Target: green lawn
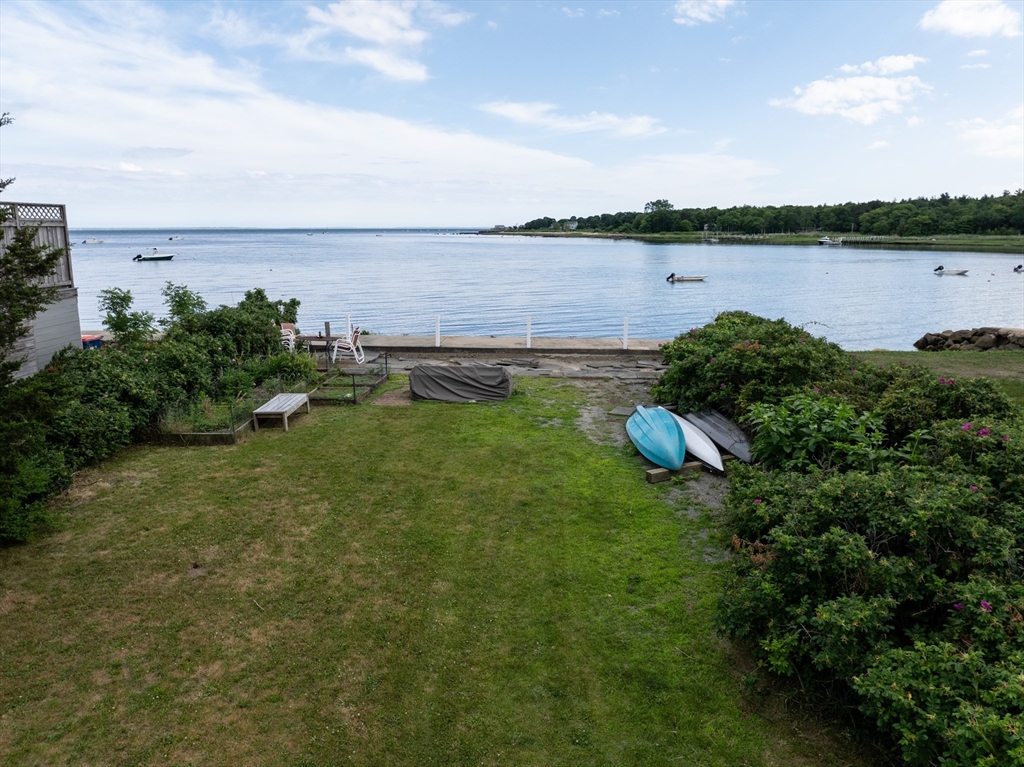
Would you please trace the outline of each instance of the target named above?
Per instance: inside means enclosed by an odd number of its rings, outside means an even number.
[[[237,446],[214,448],[135,448],[80,477],[62,512],[62,529],[0,552],[0,758],[4,764],[93,765],[832,765],[863,764],[862,757],[783,713],[771,720],[745,699],[735,656],[710,630],[710,616],[727,566],[706,541],[714,520],[679,484],[645,485],[642,462],[630,448],[596,445],[574,425],[585,390],[562,382],[525,380],[509,402],[487,405],[319,408],[292,419],[290,432],[267,427]]]
[[[855,352],[856,357],[871,364],[885,366],[902,362],[927,366],[938,375],[949,377],[986,377],[991,379],[1007,396],[1019,406],[1024,407],[1024,351],[989,351],[985,352],[969,351],[913,352],[873,351],[869,352]]]

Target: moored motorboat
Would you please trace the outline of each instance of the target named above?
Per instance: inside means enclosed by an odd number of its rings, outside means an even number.
[[[170,237],[169,236],[169,241],[179,241],[183,240],[183,237],[179,235],[175,235]]]
[[[691,276],[677,275],[673,272],[666,279],[666,281],[671,283],[680,282],[697,282],[704,281],[708,275],[695,275]]]
[[[160,253],[156,247],[148,249],[150,252],[137,254],[132,260],[141,262],[144,261],[169,261],[177,254],[170,254]]]
[[[94,238],[88,238],[90,239],[83,240],[81,244],[102,244],[104,241]]]
[[[936,275],[948,275],[961,276],[966,275],[969,270],[967,269],[948,269],[941,265],[933,270]]]
[[[843,238],[841,237],[836,240],[832,240],[828,235],[818,239],[818,245],[833,246],[842,246],[843,242]]]
[[[684,460],[686,447],[683,430],[672,414],[661,408],[648,409],[638,405],[634,414],[627,420],[626,427],[627,434],[642,455],[657,465],[675,471],[679,470]]]

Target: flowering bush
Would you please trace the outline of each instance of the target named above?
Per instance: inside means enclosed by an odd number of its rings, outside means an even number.
[[[974,749],[979,759],[987,754],[995,765],[1013,763],[1008,757],[1023,745],[1019,723],[1024,711],[1024,698],[1017,693],[1024,682],[1024,587],[1020,583],[1024,528],[1024,506],[1000,502],[987,477],[933,467],[891,466],[875,473],[781,472],[749,467],[735,468],[727,506],[735,533],[733,543],[736,578],[720,601],[716,622],[729,637],[750,641],[764,666],[780,676],[799,676],[804,685],[854,697],[875,724],[894,738],[910,764],[931,764]]]
[[[828,383],[851,367],[849,356],[836,345],[814,336],[781,320],[769,320],[744,312],[726,312],[718,315],[713,323],[688,331],[663,347],[664,358],[669,367],[652,391],[657,401],[676,405],[680,411],[714,408],[730,414],[743,412],[757,402],[774,403],[817,383]]]

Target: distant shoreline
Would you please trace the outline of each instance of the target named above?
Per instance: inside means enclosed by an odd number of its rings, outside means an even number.
[[[715,245],[794,245],[823,247],[818,242],[826,233],[749,235],[722,233],[713,234],[676,232],[653,234],[533,230],[481,230],[477,234],[486,235],[624,240],[625,239],[653,243],[701,244],[706,240]],[[928,237],[868,236],[835,233],[827,233],[833,241],[843,237],[843,247],[889,249],[1003,253],[1024,255],[1024,236],[988,235],[952,235]]]

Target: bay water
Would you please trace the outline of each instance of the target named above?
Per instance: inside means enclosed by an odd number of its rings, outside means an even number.
[[[528,316],[535,336],[621,337],[627,317],[629,337],[668,338],[713,320],[720,311],[741,310],[772,318],[782,317],[851,350],[908,349],[925,332],[986,326],[1024,327],[1024,275],[1012,272],[1021,255],[911,251],[841,247],[703,244],[653,244],[627,240],[481,235],[445,230],[183,230],[72,230],[72,262],[83,329],[101,329],[98,292],[112,286],[132,291],[135,309],[166,315],[160,290],[169,281],[200,293],[210,306],[237,303],[250,288],[262,287],[271,299],[299,298],[298,324],[303,332],[317,332],[326,320],[341,328],[348,314],[354,323],[375,333],[433,335],[438,315],[443,335],[525,336]],[[172,261],[133,262],[132,257],[152,246],[176,255]],[[665,278],[670,274],[707,275],[705,282],[668,283]],[[936,276],[932,270],[938,265],[969,270],[968,276]],[[93,237],[102,244],[82,244]]]

